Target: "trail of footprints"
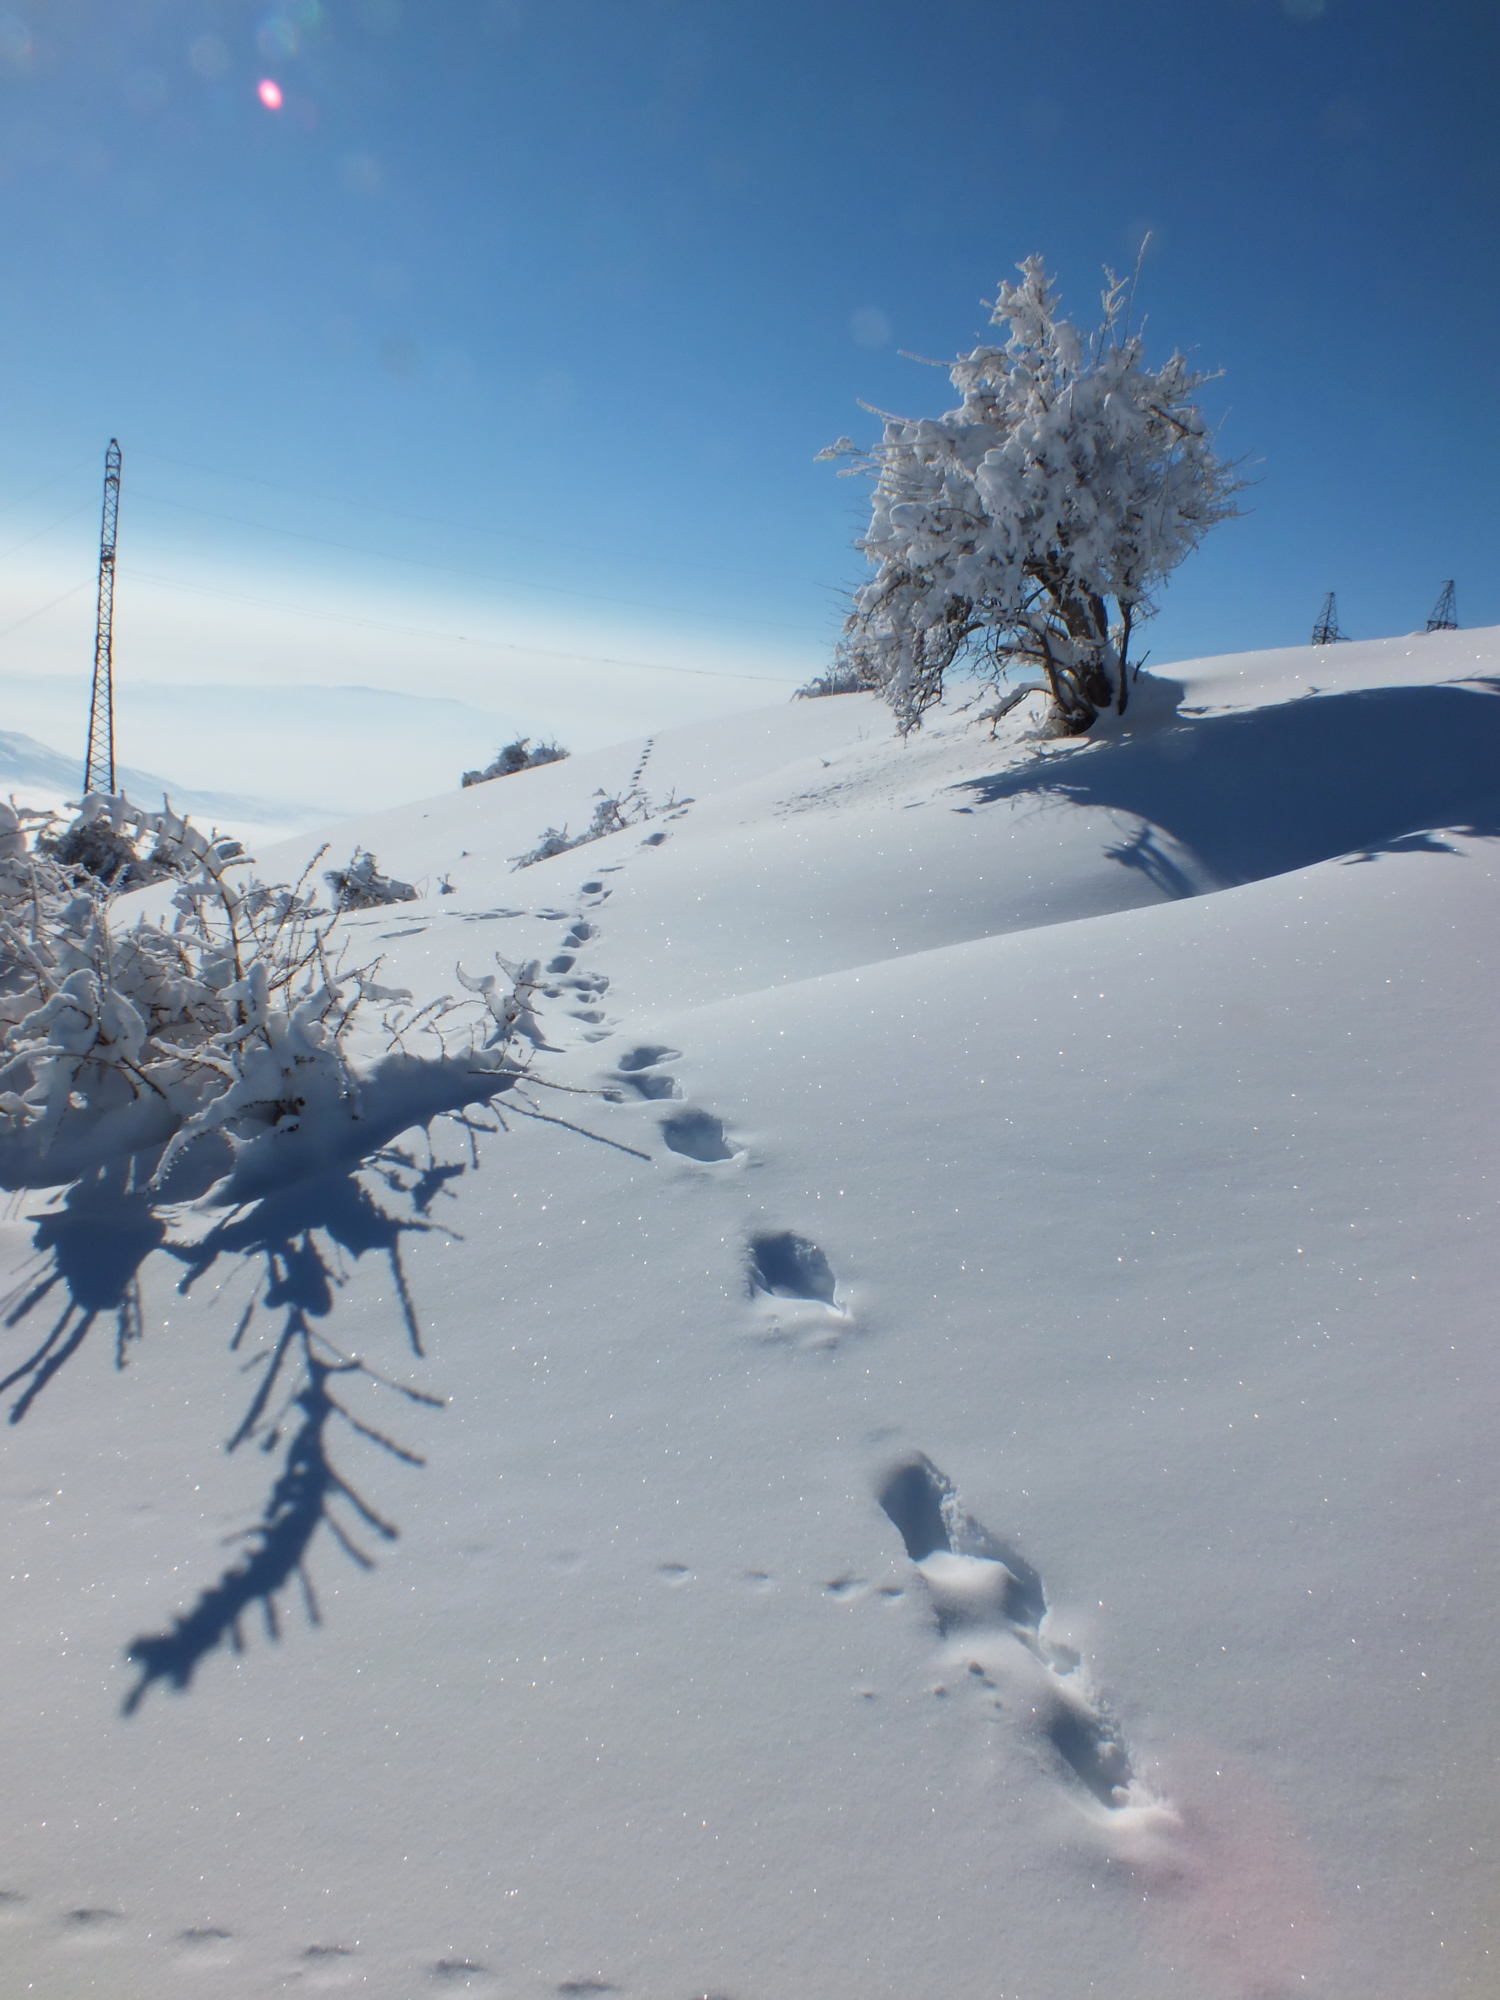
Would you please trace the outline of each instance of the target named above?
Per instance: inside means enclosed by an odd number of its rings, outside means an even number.
[[[585,1042],[609,1040],[615,1028],[599,1005],[610,984],[608,975],[579,968],[580,957],[602,934],[594,915],[613,893],[603,880],[595,877],[580,885],[581,908],[577,912],[545,907],[529,913],[538,920],[569,924],[558,949],[538,971],[535,990],[546,1000],[573,1002],[567,1013],[586,1027]],[[660,1044],[638,1044],[621,1055],[603,1093],[612,1101],[677,1102],[683,1098],[682,1088],[665,1066],[680,1059],[682,1052]],[[703,1165],[735,1159],[742,1150],[732,1142],[721,1119],[706,1110],[684,1104],[658,1120],[658,1129],[668,1150]],[[521,915],[525,912],[494,912],[498,915]]]
[[[579,885],[577,909],[542,907],[530,911],[505,908],[452,914],[466,920],[525,917],[568,925],[556,949],[535,971],[535,992],[548,1001],[568,1003],[568,1016],[583,1025],[585,1043],[610,1039],[618,1023],[610,1020],[601,1004],[611,982],[607,975],[580,966],[580,960],[602,935],[596,916],[613,893],[603,877],[621,872],[626,863],[601,864],[595,876]],[[641,1044],[621,1056],[603,1094],[613,1101],[681,1101],[683,1090],[664,1065],[680,1059],[681,1052],[661,1045]],[[729,1138],[722,1120],[707,1110],[683,1104],[657,1121],[666,1148],[683,1158],[708,1166],[734,1159],[743,1151]],[[655,744],[649,737],[629,781],[633,790],[640,784]],[[658,848],[669,836],[659,828],[641,841],[641,847]],[[680,819],[693,801],[683,799],[665,817]]]
[[[343,1991],[367,1984],[367,1963],[353,1946],[320,1942],[304,1947],[289,1964],[284,1959],[277,1980],[278,1990]],[[246,1942],[224,1928],[212,1925],[185,1929],[169,1942],[167,1955],[183,1969],[207,1973],[232,1965]],[[51,1929],[51,1942],[63,1948],[124,1942],[130,1927],[124,1912],[100,1908],[78,1908],[41,1921]],[[500,1977],[487,1964],[468,1958],[445,1956],[412,1967],[410,1975],[436,1992],[493,1993],[499,1989]],[[566,1978],[552,1985],[550,1992],[563,1997],[614,1993],[622,1989],[597,1974]],[[31,1913],[27,1896],[17,1891],[0,1890],[0,1928],[25,1920]],[[727,1994],[706,1995],[699,1989],[683,2000],[731,2000]],[[542,1985],[534,1989],[540,1996],[549,1990]]]
[[[580,953],[600,936],[598,927],[583,911],[598,910],[612,893],[601,880],[592,880],[582,885],[583,910],[578,913],[545,909],[534,912],[539,919],[570,923],[557,952],[549,959],[539,977],[538,990],[549,1000],[571,1000],[570,1016],[601,1033],[585,1039],[599,1039],[610,1030],[601,1026],[606,1018],[599,1004],[611,983],[606,975],[577,970]]]
[[[135,1926],[123,1910],[85,1906],[49,1915],[35,1908],[26,1893],[0,1888],[0,1930],[27,1928],[46,1946],[71,1954],[81,1948],[109,1952],[110,1947],[140,1945]],[[282,1958],[279,1975],[267,1964],[279,1990],[340,1991],[366,1984],[367,1968],[358,1949],[341,1943],[315,1942],[298,1951],[290,1962]],[[218,1924],[188,1927],[166,1942],[166,1958],[184,1970],[205,1974],[234,1965],[250,1942]],[[498,1976],[485,1964],[467,1958],[442,1957],[412,1966],[410,1975],[439,1991],[493,1992],[498,1988]],[[614,1991],[599,1981],[566,1981],[553,1988],[559,1994]]]
[[[633,1099],[659,1103],[682,1099],[681,1087],[664,1065],[679,1059],[681,1052],[662,1045],[641,1044],[620,1056],[606,1095],[617,1102]],[[730,1160],[741,1150],[732,1143],[721,1120],[705,1110],[685,1106],[659,1120],[659,1130],[669,1150],[705,1165]]]
[[[1076,1651],[1049,1638],[1044,1630],[1048,1604],[1039,1573],[1015,1548],[1002,1542],[963,1508],[953,1483],[920,1453],[899,1465],[879,1488],[879,1503],[899,1533],[930,1599],[948,1666],[960,1666],[992,1716],[1008,1713],[1047,1746],[1059,1767],[1110,1813],[1150,1799],[1134,1772],[1123,1739]],[[769,1309],[772,1339],[800,1337],[802,1346],[836,1346],[826,1320],[847,1320],[829,1259],[817,1243],[791,1230],[757,1232],[748,1242],[746,1277],[749,1296]],[[682,1052],[665,1045],[641,1043],[619,1056],[606,1093],[615,1100],[660,1105],[680,1102],[683,1091],[668,1067]],[[658,1121],[665,1144],[684,1158],[711,1165],[737,1156],[720,1118],[684,1104]],[[603,995],[608,980],[574,975],[579,952],[599,934],[588,918],[579,915],[546,971],[557,984],[541,989],[550,997]],[[691,1579],[687,1565],[664,1561],[657,1569],[663,1583],[678,1587]],[[844,1576],[825,1586],[833,1599],[852,1597],[865,1588],[861,1580]],[[579,892],[596,910],[610,893],[601,880],[590,880]],[[827,1317],[810,1336],[795,1308],[815,1308]],[[783,1326],[779,1300],[793,1307],[791,1328]],[[604,1017],[586,1008],[574,1017],[595,1023]],[[893,1600],[904,1593],[889,1584],[879,1594]],[[648,743],[633,781],[637,783],[651,748]]]
[[[947,1663],[961,1666],[994,1715],[1011,1710],[1097,1803],[1113,1813],[1144,1799],[1119,1730],[1091,1683],[1079,1654],[1043,1633],[1048,1605],[1040,1576],[1017,1550],[999,1540],[963,1508],[953,1484],[922,1454],[898,1465],[879,1490],[879,1503],[899,1533],[931,1601]],[[746,1285],[752,1299],[801,1303],[839,1315],[837,1280],[825,1251],[808,1237],[785,1230],[756,1233],[748,1242]],[[675,1101],[682,1093],[668,1067],[682,1052],[664,1045],[640,1044],[620,1055],[610,1095],[654,1104]],[[734,1157],[721,1121],[707,1112],[686,1109],[668,1114],[660,1126],[668,1147],[689,1158],[709,1163]],[[661,1583],[676,1589],[692,1580],[690,1568],[669,1560],[656,1566]],[[861,1579],[841,1575],[824,1587],[834,1600],[856,1596],[866,1588]],[[878,1594],[893,1601],[905,1594],[899,1585],[886,1584]],[[750,1581],[765,1587],[769,1575],[754,1571]]]

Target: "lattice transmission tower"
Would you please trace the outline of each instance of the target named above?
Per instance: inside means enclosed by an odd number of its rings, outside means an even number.
[[[111,439],[106,453],[96,620],[95,650],[87,750],[83,778],[83,792],[98,791],[113,793],[115,785],[112,673],[112,629],[117,521],[119,501],[121,456],[118,440]]]
[[[1343,641],[1348,637],[1339,630],[1336,610],[1335,593],[1329,592],[1313,630],[1311,640],[1313,646]]]
[[[1439,599],[1426,624],[1427,632],[1458,629],[1456,614],[1455,585],[1453,578],[1443,583]]]

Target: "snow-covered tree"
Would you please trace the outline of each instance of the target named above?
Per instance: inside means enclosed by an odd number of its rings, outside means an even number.
[[[840,648],[839,667],[885,695],[906,731],[941,697],[946,671],[964,658],[995,678],[1018,663],[1039,670],[1043,681],[1010,692],[1001,710],[1044,684],[1055,734],[1080,734],[1108,704],[1125,709],[1132,630],[1154,609],[1153,593],[1211,526],[1232,514],[1240,480],[1216,455],[1194,397],[1206,379],[1176,352],[1155,372],[1145,366],[1141,335],[1128,329],[1126,285],[1110,276],[1101,327],[1087,335],[1059,316],[1056,295],[1040,258],[1022,263],[1020,284],[1002,284],[991,318],[1011,330],[1004,347],[981,346],[957,360],[949,372],[962,404],[937,419],[886,417],[884,439],[867,454],[844,438],[821,457],[850,456],[876,482],[871,525],[859,544],[877,572],[857,593]]]

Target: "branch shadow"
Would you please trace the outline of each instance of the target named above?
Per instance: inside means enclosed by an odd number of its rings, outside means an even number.
[[[1156,834],[1165,834],[1220,887],[1238,885],[1339,857],[1368,862],[1383,854],[1458,852],[1435,836],[1439,830],[1488,838],[1500,834],[1500,680],[1478,679],[1472,683],[1362,690],[1308,697],[1270,707],[1206,716],[1179,714],[1168,726],[965,781],[956,787],[985,804],[1045,798],[1131,815],[1141,832],[1106,851],[1110,858],[1145,873],[1168,896],[1193,893],[1193,882],[1162,849]]]
[[[167,1231],[149,1194],[132,1184],[130,1162],[100,1168],[72,1183],[61,1205],[38,1220],[33,1247],[43,1258],[43,1269],[0,1302],[4,1328],[13,1330],[62,1287],[64,1301],[61,1312],[37,1347],[0,1380],[0,1395],[22,1387],[7,1416],[11,1425],[21,1422],[50,1381],[79,1352],[101,1316],[114,1315],[116,1366],[124,1368],[128,1346],[142,1334],[138,1276],[141,1264],[163,1241]]]
[[[322,1622],[307,1560],[321,1533],[361,1569],[375,1566],[368,1542],[394,1542],[399,1534],[334,1457],[337,1436],[360,1439],[412,1467],[425,1461],[367,1414],[369,1391],[439,1410],[443,1401],[341,1352],[328,1331],[351,1266],[371,1254],[387,1262],[411,1356],[424,1355],[421,1328],[401,1255],[405,1237],[443,1228],[435,1212],[465,1174],[479,1168],[479,1135],[505,1129],[496,1099],[520,1080],[520,1072],[425,1072],[406,1064],[391,1070],[361,1116],[312,1145],[279,1149],[273,1172],[251,1150],[236,1160],[225,1142],[214,1137],[183,1157],[161,1190],[150,1183],[159,1154],[119,1160],[81,1175],[35,1223],[36,1264],[0,1306],[0,1325],[13,1330],[54,1306],[31,1350],[0,1379],[0,1393],[15,1391],[8,1422],[21,1423],[99,1325],[113,1325],[115,1367],[123,1370],[142,1331],[141,1270],[158,1251],[181,1267],[176,1290],[184,1296],[227,1260],[234,1269],[256,1266],[255,1288],[228,1344],[256,1385],[226,1451],[255,1446],[276,1464],[260,1517],[234,1539],[239,1553],[163,1630],[139,1634],[124,1650],[138,1675],[122,1706],[132,1716],[157,1683],[184,1692],[204,1659],[222,1647],[245,1650],[245,1616],[258,1608],[269,1639],[282,1636],[282,1595],[296,1589],[311,1625]],[[463,1131],[467,1158],[443,1160],[433,1149],[432,1124],[441,1116]],[[177,1233],[204,1211],[185,1207],[210,1188],[223,1213],[203,1234]],[[426,1135],[425,1153],[407,1137],[415,1126]],[[475,1107],[488,1107],[494,1123],[475,1118]]]
[[[291,1186],[259,1198],[193,1243],[163,1242],[162,1249],[186,1268],[176,1290],[184,1296],[224,1258],[260,1261],[260,1282],[230,1341],[231,1351],[242,1351],[261,1313],[280,1314],[280,1326],[246,1365],[261,1378],[226,1448],[231,1453],[252,1442],[281,1462],[259,1520],[242,1536],[246,1551],[164,1631],[136,1636],[125,1651],[140,1673],[122,1710],[131,1716],[157,1681],[185,1692],[202,1660],[222,1646],[244,1651],[243,1616],[258,1604],[268,1639],[282,1635],[278,1598],[296,1582],[310,1624],[322,1623],[306,1559],[323,1528],[348,1558],[366,1571],[375,1563],[357,1538],[363,1533],[393,1543],[400,1531],[365,1498],[331,1456],[331,1437],[341,1426],[414,1468],[426,1463],[420,1455],[353,1412],[338,1391],[359,1378],[414,1403],[441,1409],[443,1400],[381,1374],[339,1350],[319,1324],[334,1312],[345,1263],[373,1253],[385,1257],[413,1356],[425,1353],[401,1254],[403,1236],[432,1231],[431,1206],[468,1167],[387,1147],[339,1179]],[[377,1178],[385,1193],[378,1200],[367,1179]],[[476,1164],[475,1126],[465,1119]]]
[[[242,1561],[229,1567],[166,1632],[138,1636],[126,1649],[126,1657],[141,1668],[139,1678],[122,1703],[122,1713],[133,1716],[152,1684],[163,1680],[181,1692],[187,1688],[200,1661],[227,1641],[242,1652],[241,1616],[257,1602],[262,1607],[268,1638],[280,1637],[277,1595],[297,1579],[310,1623],[321,1623],[316,1595],[304,1564],[319,1527],[327,1526],[347,1554],[360,1568],[373,1569],[373,1562],[331,1510],[333,1501],[342,1498],[367,1527],[388,1542],[398,1538],[398,1529],[379,1515],[335,1468],[328,1454],[326,1429],[335,1416],[355,1423],[327,1387],[330,1380],[360,1364],[323,1362],[307,1352],[301,1357],[307,1380],[292,1402],[302,1419],[286,1447],[283,1468],[275,1480],[260,1520],[246,1534],[249,1550]],[[366,1426],[355,1426],[417,1466],[424,1461]]]

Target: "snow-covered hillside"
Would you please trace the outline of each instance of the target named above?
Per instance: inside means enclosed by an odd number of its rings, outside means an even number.
[[[535,1084],[227,1211],[164,1203],[115,1176],[13,1201],[4,1221],[6,1372],[26,1411],[8,1432],[0,1991],[131,2000],[308,1992],[640,1995],[640,2000],[1446,1999],[1498,1991],[1488,1666],[1498,1647],[1494,1182],[1500,631],[1242,656],[1181,667],[1082,743],[1037,744],[1018,711],[995,739],[951,707],[903,745],[869,696],[786,704],[475,787],[339,829],[422,897],[347,920],[357,951],[422,1002],[516,960],[545,968]],[[327,1374],[230,1453],[282,1339],[307,1326]],[[509,861],[636,784],[653,817],[530,868]],[[264,872],[294,875],[306,841],[261,855]]]

